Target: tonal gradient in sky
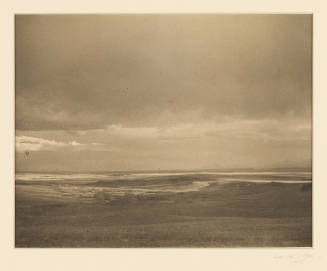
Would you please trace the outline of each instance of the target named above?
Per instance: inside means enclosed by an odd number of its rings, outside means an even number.
[[[15,19],[16,119],[16,171],[91,171],[237,168],[298,167],[311,166],[312,60],[312,15],[217,15],[17,15]]]

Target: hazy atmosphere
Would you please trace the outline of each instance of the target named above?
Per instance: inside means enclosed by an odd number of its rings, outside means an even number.
[[[311,167],[311,116],[312,88],[311,61],[312,15],[302,15],[141,15],[26,16],[20,15],[15,17],[16,31],[16,171],[98,171],[196,169],[291,167]]]
[[[56,248],[198,247],[312,247],[312,179],[311,156],[312,80],[312,15],[226,15],[216,14],[180,15],[112,15],[17,15],[15,36],[16,119],[15,230],[15,247]]]

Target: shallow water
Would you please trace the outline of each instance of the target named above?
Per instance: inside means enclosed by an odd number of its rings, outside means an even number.
[[[21,189],[36,195],[46,194],[51,197],[66,198],[75,198],[92,199],[96,197],[96,194],[103,193],[116,196],[122,196],[128,194],[138,195],[143,194],[170,193],[182,193],[198,191],[213,184],[224,184],[232,182],[263,183],[311,183],[311,172],[268,172],[236,172],[231,173],[209,172],[190,172],[184,173],[118,173],[96,174],[68,174],[20,173],[16,174],[16,185]],[[135,183],[120,182],[118,186],[110,187],[104,185],[108,182],[122,181],[135,180]],[[188,180],[183,180],[183,183],[177,183],[176,176],[184,176],[188,176]],[[94,183],[98,184],[100,181],[100,185],[94,186]],[[147,180],[147,183],[137,181],[142,181]],[[169,179],[170,175],[173,178]],[[176,186],[173,182],[176,181]]]
[[[162,177],[192,175],[206,175],[210,176],[214,175],[219,176],[236,176],[243,175],[248,176],[255,175],[259,176],[262,175],[269,176],[300,177],[304,177],[311,178],[312,172],[208,172],[205,171],[201,172],[195,172],[153,173],[132,173],[128,172],[124,173],[108,173],[104,174],[94,173],[95,174],[87,173],[73,173],[69,174],[47,173],[16,173],[15,178],[17,180],[27,181],[32,180],[44,180],[61,181],[66,180],[93,181],[106,180],[110,181],[121,180],[121,179],[132,180],[142,179],[150,177]]]

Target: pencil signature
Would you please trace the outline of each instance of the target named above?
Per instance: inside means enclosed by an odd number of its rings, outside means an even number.
[[[273,258],[276,260],[281,261],[286,261],[290,263],[298,264],[302,264],[307,262],[313,259],[313,254],[309,252],[297,252],[293,254],[275,254]]]

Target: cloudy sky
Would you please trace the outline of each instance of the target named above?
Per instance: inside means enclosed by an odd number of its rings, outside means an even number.
[[[312,15],[46,15],[18,15],[15,20],[16,32],[16,171],[90,171],[180,169],[291,167],[309,166],[311,162],[311,124],[312,80],[311,71]]]

